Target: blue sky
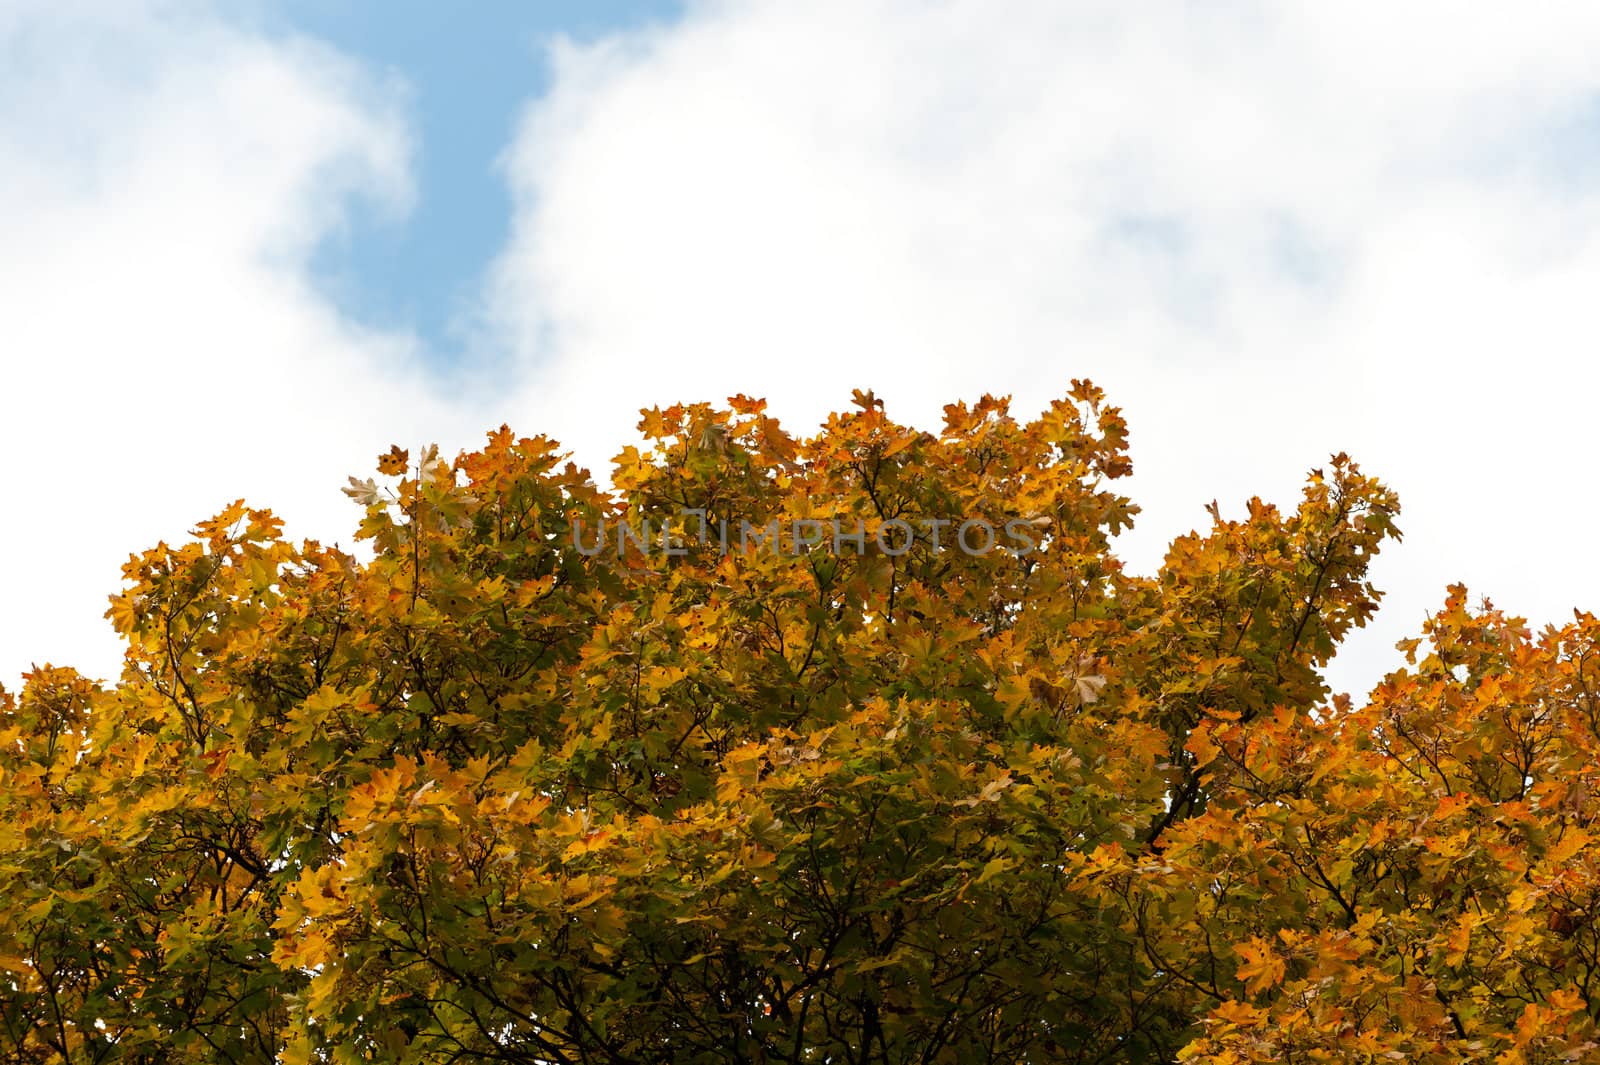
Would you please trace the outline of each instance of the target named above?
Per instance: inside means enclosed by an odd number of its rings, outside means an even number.
[[[237,497],[275,510],[293,535],[347,543],[356,518],[339,488],[392,444],[472,448],[493,425],[553,436],[602,478],[647,405],[758,394],[797,432],[871,388],[903,422],[937,429],[944,403],[1002,392],[1027,417],[1087,376],[1129,416],[1140,521],[1117,548],[1135,571],[1154,570],[1172,537],[1204,524],[1208,501],[1235,515],[1253,494],[1292,508],[1307,470],[1346,450],[1400,492],[1406,541],[1377,562],[1384,611],[1335,662],[1334,683],[1357,690],[1379,678],[1454,580],[1539,624],[1600,603],[1600,573],[1587,546],[1600,503],[1590,491],[1600,272],[1600,5],[1574,0],[1518,10],[1426,0],[1404,5],[1014,0],[1000,19],[991,0],[750,0],[446,4],[334,0],[4,0],[0,18],[0,448],[19,471],[0,524],[0,684],[47,660],[114,676],[120,650],[99,617],[129,552],[174,539]]]
[[[412,329],[426,341],[431,359],[449,362],[462,356],[461,319],[470,317],[481,276],[506,240],[511,207],[504,178],[495,167],[525,106],[551,87],[546,45],[556,34],[584,42],[645,24],[669,22],[682,14],[682,0],[484,0],[463,5],[409,0],[290,0],[262,11],[262,24],[280,32],[309,35],[405,82],[415,140],[416,205],[401,218],[358,202],[343,228],[328,235],[313,262],[317,281],[348,315],[380,327]]]

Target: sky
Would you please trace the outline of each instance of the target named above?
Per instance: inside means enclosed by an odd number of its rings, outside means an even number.
[[[1394,650],[1458,580],[1539,626],[1600,605],[1593,478],[1600,221],[1600,5],[1554,2],[1515,10],[1497,5],[1035,2],[884,0],[482,3],[470,7],[370,0],[0,0],[0,444],[10,472],[0,523],[0,684],[49,661],[113,680],[121,653],[102,615],[128,554],[185,531],[238,496],[276,511],[293,534],[349,544],[359,514],[338,489],[392,443],[473,447],[498,424],[557,437],[597,471],[631,438],[640,406],[758,394],[797,432],[870,387],[900,420],[936,430],[943,403],[1003,392],[1026,417],[1088,376],[1129,416],[1140,522],[1117,546],[1134,570],[1153,571],[1171,538],[1206,523],[1206,502],[1238,515],[1253,494],[1292,508],[1307,470],[1344,450],[1401,493],[1405,537],[1373,570],[1388,598],[1375,625],[1348,640],[1330,678],[1357,695],[1399,662]]]

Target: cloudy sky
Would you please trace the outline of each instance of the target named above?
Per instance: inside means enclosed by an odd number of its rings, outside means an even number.
[[[292,533],[348,543],[358,515],[338,489],[391,442],[471,446],[494,424],[558,436],[587,464],[604,468],[646,404],[762,393],[794,429],[872,387],[901,419],[935,429],[944,402],[1004,391],[1029,415],[1083,375],[1105,386],[1131,419],[1142,521],[1120,550],[1146,571],[1214,497],[1235,514],[1252,493],[1292,506],[1306,470],[1345,449],[1402,493],[1406,539],[1376,571],[1389,596],[1379,624],[1350,642],[1333,680],[1361,691],[1396,660],[1392,648],[1458,580],[1542,625],[1600,605],[1592,479],[1600,250],[1600,4],[1531,5],[1034,2],[985,0],[481,3],[308,0],[0,0],[0,443],[8,471],[0,520],[0,681],[46,660],[112,678],[120,653],[101,614],[128,553],[183,531],[239,495],[285,516]]]

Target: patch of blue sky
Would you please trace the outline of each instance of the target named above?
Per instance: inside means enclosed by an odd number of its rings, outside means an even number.
[[[685,0],[485,0],[456,4],[419,0],[283,0],[260,9],[270,29],[316,38],[363,62],[381,76],[399,78],[409,89],[407,108],[414,143],[413,174],[416,196],[411,211],[400,219],[369,202],[352,204],[347,224],[324,241],[311,263],[315,283],[350,317],[369,326],[414,332],[440,370],[461,360],[469,337],[472,305],[485,271],[508,238],[512,202],[495,164],[510,142],[523,109],[549,88],[546,44],[560,34],[582,42],[634,27],[672,21],[681,16]]]

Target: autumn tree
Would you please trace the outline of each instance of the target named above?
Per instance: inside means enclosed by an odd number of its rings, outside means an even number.
[[[104,687],[63,669],[36,669],[0,706],[0,1057],[20,1062],[1133,1062],[1581,1060],[1592,1053],[1591,985],[1600,954],[1590,830],[1600,773],[1594,618],[1537,637],[1458,590],[1365,706],[1331,698],[1321,673],[1343,636],[1377,609],[1367,564],[1395,530],[1396,498],[1342,455],[1312,474],[1292,513],[1261,502],[1175,542],[1158,574],[1128,574],[1111,549],[1138,509],[1114,487],[1130,470],[1125,422],[1089,383],[1026,423],[998,399],[950,406],[937,434],[896,425],[870,393],[806,438],[792,437],[752,399],[649,410],[603,492],[549,440],[501,431],[456,460],[394,450],[349,491],[363,510],[360,555],[284,539],[272,514],[237,503],[198,527],[193,541],[135,555],[109,614],[128,646],[123,676]]]

